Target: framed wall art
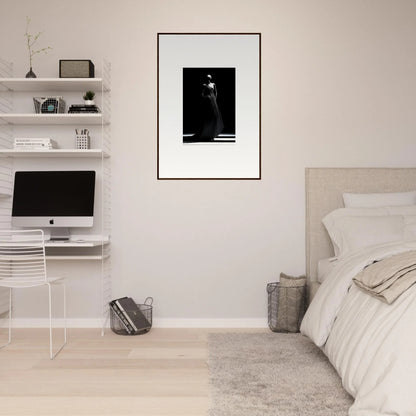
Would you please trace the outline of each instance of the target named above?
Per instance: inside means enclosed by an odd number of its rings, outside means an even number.
[[[158,33],[158,146],[157,179],[261,179],[261,33]]]

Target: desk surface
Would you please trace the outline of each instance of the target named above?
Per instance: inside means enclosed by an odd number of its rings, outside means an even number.
[[[48,240],[50,241],[45,241],[45,246],[46,248],[53,247],[57,248],[58,247],[68,248],[75,247],[94,247],[103,245],[108,244],[108,241],[96,240],[92,241],[82,240],[57,241],[54,241]]]

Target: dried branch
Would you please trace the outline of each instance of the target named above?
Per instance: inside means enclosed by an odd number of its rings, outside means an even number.
[[[24,36],[26,37],[26,41],[29,55],[30,68],[32,68],[32,60],[33,56],[39,53],[44,52],[46,55],[50,49],[51,51],[53,48],[49,46],[47,47],[36,50],[33,49],[33,47],[37,41],[40,36],[44,33],[43,31],[39,32],[35,35],[30,34],[29,31],[29,27],[31,20],[29,17],[26,17],[26,30]]]

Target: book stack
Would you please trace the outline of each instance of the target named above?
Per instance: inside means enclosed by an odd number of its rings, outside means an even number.
[[[25,151],[29,151],[50,150],[56,148],[56,144],[54,140],[49,138],[14,138],[14,150]]]
[[[100,111],[98,107],[94,105],[74,104],[72,105],[71,105],[68,111],[68,113],[99,113]]]
[[[110,307],[114,313],[119,319],[122,325],[125,329],[129,335],[133,335],[148,331],[151,327],[151,323],[149,321],[132,298],[128,297],[124,297],[112,301],[109,303]]]

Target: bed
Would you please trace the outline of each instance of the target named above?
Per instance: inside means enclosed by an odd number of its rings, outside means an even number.
[[[414,385],[416,378],[416,285],[412,286],[392,303],[388,304],[366,293],[353,284],[352,279],[374,264],[404,253],[416,254],[416,239],[409,238],[405,241],[397,240],[369,246],[359,250],[353,250],[342,256],[335,256],[333,244],[322,222],[326,215],[344,206],[342,196],[344,192],[357,193],[384,193],[412,191],[416,189],[416,168],[307,168],[306,173],[306,264],[310,302],[308,310],[302,323],[301,332],[312,339],[325,353],[340,375],[345,389],[356,399],[349,411],[350,416],[384,416],[389,415],[416,416],[416,391]],[[318,271],[326,276],[321,285],[318,281]],[[407,218],[416,218],[411,206]],[[393,209],[392,220],[400,217]]]

